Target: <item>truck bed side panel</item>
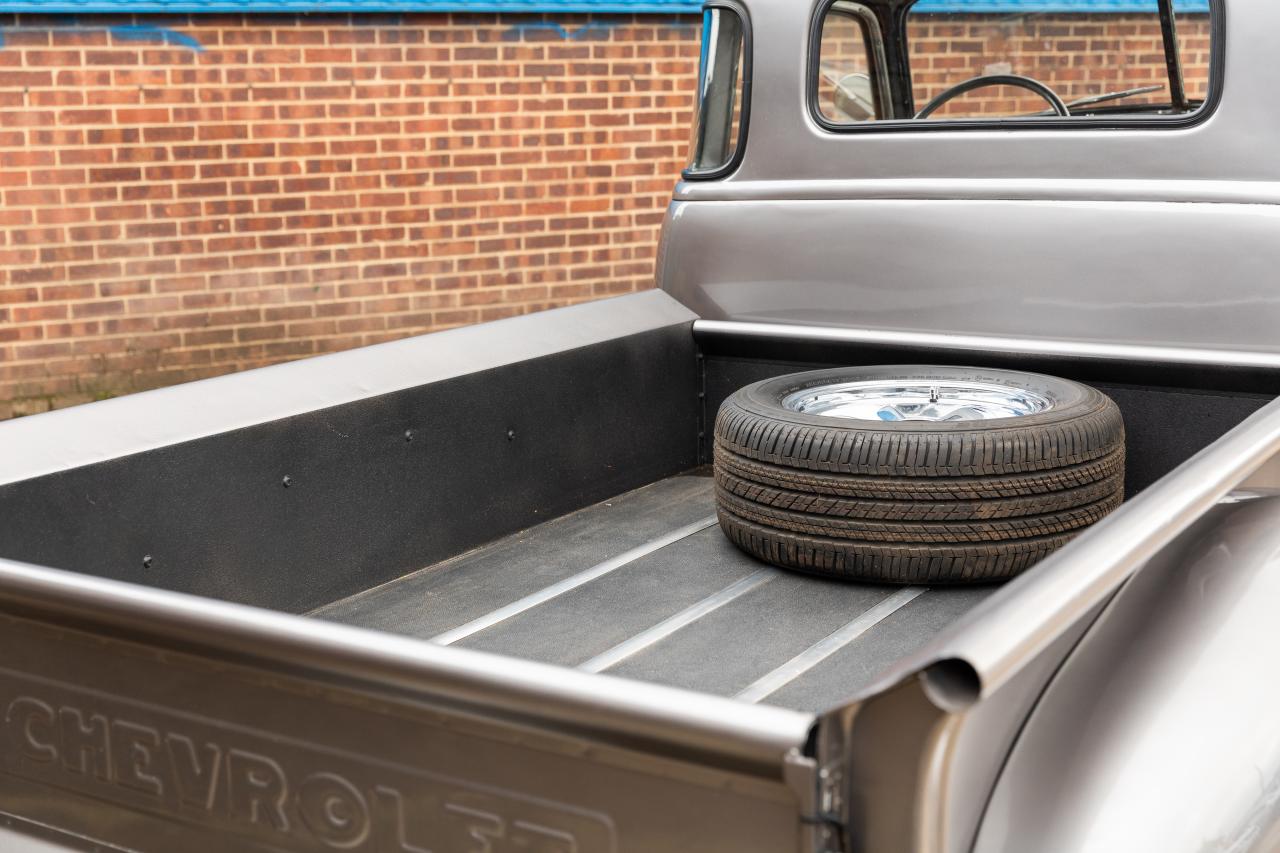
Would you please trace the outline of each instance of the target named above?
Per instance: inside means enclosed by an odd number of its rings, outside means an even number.
[[[695,354],[689,330],[691,316],[662,293],[647,294],[410,340],[43,415],[4,425],[8,461],[0,465],[0,557],[299,613],[696,464],[697,412]],[[123,455],[5,484],[6,466],[20,478],[23,458],[59,452],[65,457],[89,459],[124,449]],[[212,433],[138,452],[157,418]],[[274,418],[273,399],[290,395],[299,384],[320,398],[309,411]],[[59,434],[77,435],[74,445],[59,447]],[[199,416],[173,409],[176,397]],[[121,434],[138,436],[131,444],[112,443]],[[382,390],[397,375],[400,388]],[[265,415],[265,422],[231,428]],[[489,360],[488,370],[466,369]]]

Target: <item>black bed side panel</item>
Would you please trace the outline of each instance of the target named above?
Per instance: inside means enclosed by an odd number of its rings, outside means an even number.
[[[698,404],[694,348],[688,323],[681,323],[250,427],[0,487],[0,556],[17,560],[298,613],[394,578],[502,536],[696,465]]]
[[[1057,375],[1090,384],[1112,397],[1122,410],[1126,429],[1126,493],[1131,497],[1216,440],[1280,394],[1280,377],[1273,372],[1123,363],[1104,359],[1059,359],[888,346],[775,344],[745,337],[735,340],[701,340],[705,399],[704,422],[712,423],[723,400],[742,386],[779,375],[846,364],[944,364],[998,367]],[[711,454],[710,439],[704,437],[701,454],[705,462]]]

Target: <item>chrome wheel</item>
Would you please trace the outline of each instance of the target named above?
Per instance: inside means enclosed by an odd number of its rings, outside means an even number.
[[[1005,385],[941,380],[891,379],[850,382],[812,387],[789,394],[782,401],[783,408],[799,413],[826,417],[878,421],[930,421],[941,422],[970,421],[1022,417],[1046,411],[1052,407],[1052,401],[1031,391]]]

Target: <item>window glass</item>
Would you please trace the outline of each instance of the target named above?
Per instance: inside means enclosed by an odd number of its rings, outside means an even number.
[[[865,19],[850,14],[851,0],[837,0],[828,7],[822,22],[813,94],[818,114],[830,124],[843,125],[883,119],[934,121],[988,119],[1086,117],[1151,118],[1184,116],[1201,108],[1210,90],[1211,50],[1209,0],[1173,0],[1175,36],[1167,53],[1159,0],[937,0],[918,0],[904,16],[866,14]],[[842,91],[854,89],[872,93],[877,106],[873,113],[840,107]],[[867,7],[879,10],[883,0],[860,0]],[[879,32],[877,20],[898,31]]]
[[[817,83],[817,104],[822,115],[829,121],[841,123],[873,120],[879,117],[878,97],[875,91],[873,41],[869,34],[875,31],[875,19],[863,5],[839,1],[834,3],[823,21],[820,45],[820,60]]]
[[[741,142],[745,104],[746,52],[744,21],[735,10],[723,7],[713,7],[705,10],[703,20],[702,49],[698,86],[697,112],[686,176],[715,174],[732,164]]]

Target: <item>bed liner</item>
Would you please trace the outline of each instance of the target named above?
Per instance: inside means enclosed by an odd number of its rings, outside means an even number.
[[[716,526],[713,485],[706,468],[659,481],[529,529],[311,612],[315,617],[496,653],[803,710],[825,709],[873,682],[887,667],[917,649],[997,588],[993,586],[938,588],[873,585],[836,581],[773,568],[737,550]]]

